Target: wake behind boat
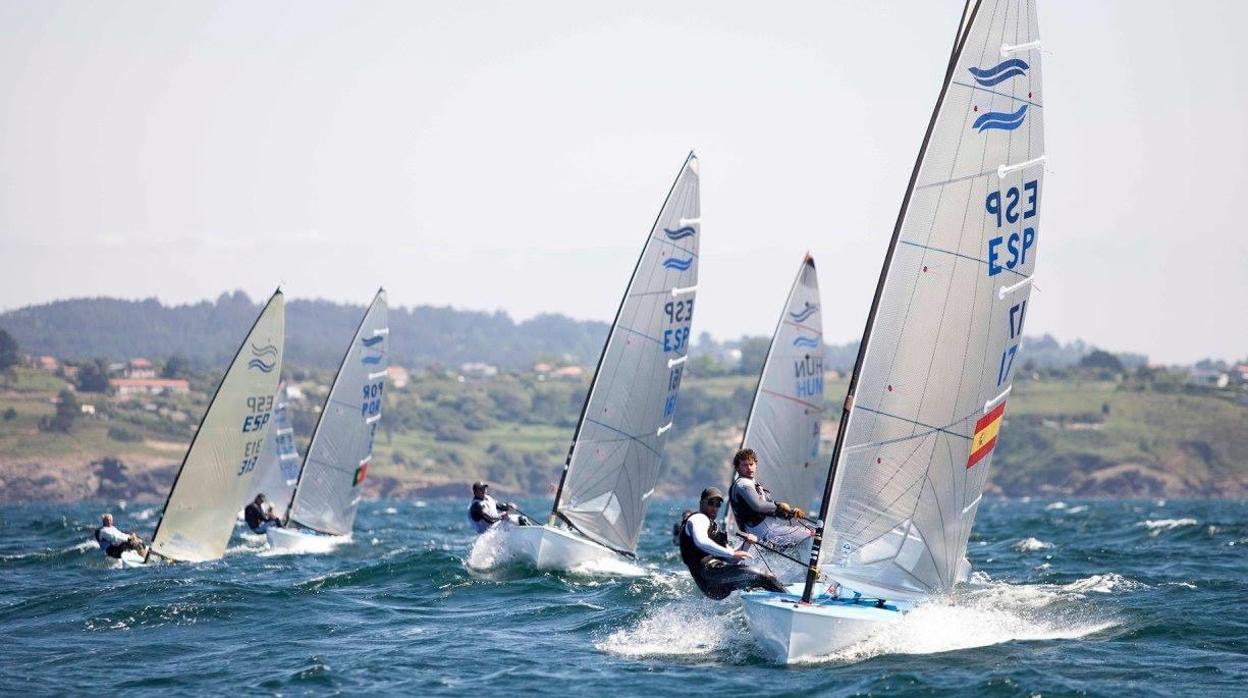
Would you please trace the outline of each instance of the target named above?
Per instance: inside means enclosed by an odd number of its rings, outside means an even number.
[[[377,425],[380,420],[389,357],[388,342],[389,332],[385,289],[379,290],[363,317],[343,359],[315,428],[292,494],[284,526],[266,526],[263,531],[272,550],[284,552],[323,553],[350,539],[361,495],[361,490],[372,456]]]
[[[661,468],[663,446],[671,429],[689,344],[698,270],[698,254],[701,229],[698,160],[691,152],[681,169],[646,240],[599,359],[567,457],[548,523],[543,526],[506,526],[508,558],[522,560],[539,569],[571,569],[623,558],[634,558],[648,500],[653,493]]]
[[[197,562],[219,559],[223,556],[232,532],[238,503],[250,487],[270,425],[275,393],[281,371],[284,348],[284,297],[280,290],[271,297],[236,354],[211,401],[175,478],[146,556],[122,555],[122,566],[138,566],[150,562],[153,555],[170,561]]]
[[[1043,174],[1043,109],[1034,0],[969,0],[964,11],[938,99],[895,226],[850,382],[825,487],[805,585],[790,586],[789,593],[751,592],[742,596],[751,633],[771,655],[782,662],[824,656],[862,640],[884,624],[897,621],[918,601],[945,595],[970,572],[965,551],[1010,392],[1034,268],[1038,238],[1040,186]],[[822,574],[837,583],[827,588],[818,582]],[[830,540],[828,560],[823,555],[825,535]]]

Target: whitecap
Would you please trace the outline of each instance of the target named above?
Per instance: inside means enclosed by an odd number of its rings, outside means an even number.
[[[1166,519],[1146,520],[1137,524],[1150,530],[1155,534],[1163,530],[1170,530],[1182,527],[1196,525],[1200,522],[1193,518],[1176,518],[1172,519]]]
[[[1101,593],[1111,593],[1115,591],[1130,591],[1148,588],[1145,584],[1121,576],[1115,573],[1096,574],[1059,587],[1065,591],[1080,593],[1090,592]]]
[[[1063,510],[1067,508],[1067,504],[1062,501],[1056,501],[1046,506],[1045,509],[1046,511],[1059,510]]]
[[[1053,543],[1045,542],[1033,537],[1029,537],[1018,541],[1010,547],[1019,552],[1034,552],[1049,549],[1053,547]]]
[[[1088,510],[1088,506],[1084,505],[1077,505],[1079,506],[1072,507],[1067,510],[1067,514],[1077,514],[1085,512]]]
[[[386,507],[382,512],[388,515],[393,515],[398,513],[397,508],[393,507]]]
[[[595,643],[595,647],[601,651],[619,656],[632,657],[676,656],[703,655],[720,652],[737,638],[737,633],[734,624],[725,622],[723,607],[709,601],[690,598],[666,604],[648,612],[635,623],[615,631]]]

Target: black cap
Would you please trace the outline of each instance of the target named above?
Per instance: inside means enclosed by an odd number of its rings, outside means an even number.
[[[708,487],[702,491],[700,499],[702,501],[709,501],[715,499],[722,501],[724,500],[724,496],[718,488],[714,487]]]
[[[472,488],[474,490],[479,490],[477,489],[483,490],[488,488],[488,484],[483,481],[477,481],[473,483]]]

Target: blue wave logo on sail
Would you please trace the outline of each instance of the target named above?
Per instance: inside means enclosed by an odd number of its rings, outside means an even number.
[[[793,346],[804,348],[816,348],[819,344],[819,339],[814,337],[807,337],[797,336],[793,342]]]
[[[692,266],[693,258],[691,257],[687,259],[678,259],[673,257],[664,260],[662,266],[666,268],[682,271],[686,271]]]
[[[1002,62],[990,68],[971,67],[968,69],[978,84],[985,87],[991,87],[1017,76],[1025,75],[1030,66],[1022,59],[1014,58]]]
[[[1000,112],[987,112],[978,117],[971,127],[981,133],[988,130],[1004,130],[1011,131],[1017,129],[1023,123],[1029,105],[1024,104],[1016,111],[1012,113]]]
[[[368,338],[362,338],[361,341],[365,347],[373,347],[380,343],[384,340],[384,336],[376,336]]]
[[[270,344],[258,347],[254,344],[250,344],[250,350],[253,357],[247,364],[249,368],[258,370],[264,373],[269,373],[275,368],[279,354],[278,350],[275,346]],[[266,357],[270,360],[265,361]]]
[[[696,230],[691,226],[684,226],[675,230],[664,228],[664,232],[668,239],[675,241],[690,237],[696,234]]]
[[[811,317],[814,313],[818,311],[819,305],[806,301],[803,309],[799,311],[789,313],[792,319],[798,323],[803,322]]]
[[[380,364],[382,357],[379,355],[375,356],[367,356],[362,358],[362,363],[365,365],[373,365]]]

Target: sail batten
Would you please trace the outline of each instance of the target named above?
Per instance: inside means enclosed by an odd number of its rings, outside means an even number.
[[[152,539],[150,552],[166,559],[185,562],[208,561],[222,557],[228,544],[240,502],[251,485],[271,424],[284,351],[284,296],[279,290],[269,299],[230,364],[209,404],[176,476]]]
[[[379,290],[360,322],[333,382],[308,448],[289,512],[289,521],[309,529],[332,535],[346,535],[351,533],[372,452],[375,434],[381,413],[389,355],[388,348],[389,334],[385,291]]]
[[[1039,206],[1044,162],[1039,54],[1012,53],[1003,59],[1001,47],[1036,45],[1033,0],[978,0],[965,13],[941,91],[890,244],[851,383],[821,513],[828,524],[812,560],[852,587],[900,598],[945,592],[958,580],[975,508],[980,500],[1014,374],[1039,239]]]
[[[689,154],[649,232],[622,299],[591,382],[552,509],[552,518],[559,518],[581,534],[616,551],[631,555],[635,550],[643,523],[646,503],[657,482],[662,463],[662,446],[669,436],[690,339],[699,261],[698,254],[701,229],[697,157]]]

